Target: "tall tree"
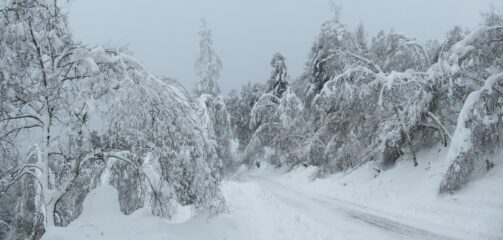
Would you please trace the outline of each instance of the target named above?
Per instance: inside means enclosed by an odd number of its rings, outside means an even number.
[[[271,65],[273,69],[271,73],[271,76],[267,83],[267,92],[274,94],[276,97],[281,98],[283,94],[286,90],[288,86],[288,78],[287,67],[285,62],[285,58],[281,53],[276,53],[273,57],[272,62],[271,60]]]
[[[222,62],[219,56],[214,51],[213,46],[212,33],[207,24],[205,19],[202,20],[201,28],[199,32],[200,41],[195,66],[196,73],[200,79],[198,83],[197,82],[196,93],[199,95],[204,94],[208,94],[213,96],[217,96],[220,91],[217,81],[220,76],[220,72],[222,69]]]
[[[86,103],[78,100],[78,92],[73,84],[81,80],[90,78],[91,72],[86,63],[85,56],[86,51],[73,41],[66,20],[67,18],[57,1],[48,1],[11,0],[6,2],[0,10],[2,14],[1,26],[3,35],[0,39],[0,44],[8,54],[3,55],[0,60],[2,64],[10,65],[4,72],[5,88],[11,93],[8,101],[1,103],[9,106],[4,109],[3,117],[0,122],[5,128],[1,136],[15,135],[30,130],[41,132],[42,139],[35,140],[35,144],[39,144],[38,158],[32,158],[19,172],[20,176],[26,175],[37,176],[39,186],[33,189],[39,195],[43,196],[42,203],[38,205],[45,210],[45,223],[54,223],[55,207],[57,200],[65,191],[65,186],[58,189],[57,182],[59,171],[55,171],[54,166],[58,166],[55,159],[61,153],[56,136],[55,126],[59,123],[80,125],[86,122]],[[76,169],[80,166],[79,157],[70,158]],[[79,131],[77,127],[69,130]],[[78,176],[78,170],[74,173]]]
[[[360,49],[361,53],[361,55],[366,56],[367,54],[368,47],[367,44],[367,34],[365,30],[364,25],[361,23],[360,23],[355,31],[354,36],[355,34],[355,40],[357,43]]]
[[[489,26],[494,26],[503,25],[503,10],[499,9],[498,9],[493,5],[495,4],[491,4],[488,10],[482,13],[483,24]]]

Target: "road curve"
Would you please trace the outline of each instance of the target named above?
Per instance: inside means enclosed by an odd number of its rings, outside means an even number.
[[[433,240],[452,240],[459,239],[433,232],[414,226],[409,225],[390,219],[367,212],[360,208],[341,201],[337,199],[331,198],[325,196],[308,194],[285,185],[266,177],[247,173],[238,177],[243,181],[252,181],[258,183],[264,191],[267,191],[284,203],[299,211],[329,228],[343,239],[363,239],[368,238],[369,234],[373,236],[373,239],[410,239]]]

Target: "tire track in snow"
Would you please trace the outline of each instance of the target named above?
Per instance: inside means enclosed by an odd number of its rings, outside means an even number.
[[[344,221],[348,222],[347,227],[355,227],[357,224],[363,236],[369,236],[364,232],[370,227],[377,231],[385,239],[410,239],[433,240],[455,240],[455,238],[436,233],[423,229],[369,213],[355,207],[348,206],[349,204],[336,199],[319,195],[310,195],[279,183],[266,177],[248,174],[240,176],[242,180],[247,180],[257,182],[260,186],[273,194],[279,199],[285,203],[303,211],[307,215],[317,220],[322,224],[326,224],[343,231],[342,233],[357,236],[358,234],[350,229],[344,229],[345,226],[340,227],[337,223]],[[374,238],[379,240],[379,237]]]

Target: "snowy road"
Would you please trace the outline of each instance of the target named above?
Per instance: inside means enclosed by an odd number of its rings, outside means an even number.
[[[369,239],[369,237],[376,239],[430,239],[434,240],[451,239],[457,239],[417,227],[401,223],[395,220],[390,219],[370,213],[359,207],[336,199],[316,194],[303,192],[295,189],[294,187],[285,185],[265,176],[250,174],[244,174],[238,178],[242,181],[249,181],[258,183],[261,188],[271,194],[283,203],[298,211],[297,213],[314,220],[329,231],[336,239]]]
[[[141,209],[128,216],[122,214],[119,210],[117,190],[109,186],[102,186],[90,192],[84,204],[84,211],[81,217],[65,228],[52,228],[43,238],[47,240],[62,240],[66,239],[83,240],[110,240],[114,239],[131,240],[141,239],[158,240],[170,239],[177,240],[307,240],[396,240],[408,239],[435,240],[452,239],[467,240],[471,239],[502,240],[499,230],[502,212],[498,200],[494,203],[486,201],[489,210],[465,209],[464,206],[445,198],[432,202],[422,195],[413,195],[412,199],[418,201],[407,200],[410,205],[404,205],[393,195],[387,198],[380,196],[393,193],[379,183],[383,180],[388,188],[393,185],[384,174],[369,187],[360,185],[373,180],[362,178],[363,183],[358,183],[359,188],[351,188],[353,183],[349,177],[332,182],[309,182],[305,180],[310,171],[288,174],[272,169],[264,169],[245,170],[231,179],[222,182],[222,191],[227,203],[229,211],[210,218],[203,214],[190,219],[190,210],[184,218],[183,210],[177,221],[168,221],[151,215],[149,209]],[[407,176],[395,176],[392,170],[387,173],[394,179],[402,179],[398,185],[417,190],[418,186],[412,186],[407,180]],[[362,201],[352,190],[373,196]],[[492,192],[486,189],[481,193],[468,195],[480,198]],[[387,200],[390,206],[371,204],[371,202]],[[408,177],[423,184],[426,178],[415,176]],[[458,195],[456,201],[467,201]],[[417,208],[419,202],[426,206]],[[338,184],[349,185],[337,188]],[[404,212],[408,206],[412,211]],[[429,217],[418,216],[422,213]],[[488,182],[499,182],[493,179]],[[400,193],[405,191],[399,187]]]

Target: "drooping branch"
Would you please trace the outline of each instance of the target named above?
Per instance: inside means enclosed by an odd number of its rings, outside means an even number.
[[[444,142],[444,146],[448,146],[447,145],[446,137],[447,139],[448,137],[449,141],[452,141],[452,137],[451,136],[445,127],[438,118],[434,114],[429,111],[427,111],[427,115],[433,120],[438,127],[437,128],[442,136],[443,136]]]
[[[4,185],[2,190],[0,193],[0,197],[7,193],[8,190],[17,182],[24,176],[27,175],[32,177],[37,181],[41,188],[43,188],[43,186],[38,177],[36,173],[32,172],[32,170],[38,170],[42,172],[41,168],[35,165],[31,164],[25,164],[20,168],[14,171],[11,175],[11,179]]]
[[[147,180],[149,186],[152,191],[154,200],[155,201],[160,205],[158,206],[162,206],[162,202],[161,200],[159,191],[155,188],[151,180],[147,174],[135,163],[127,159],[111,154],[108,154],[107,153],[106,158],[114,158],[121,161],[126,163],[134,167],[136,171],[137,171],[143,174]],[[160,207],[161,214],[164,215],[164,211],[162,207]]]
[[[346,54],[348,56],[352,57],[361,62],[364,64],[368,65],[374,73],[378,73],[382,72],[382,71],[379,65],[376,64],[370,60],[364,57],[353,53],[348,51],[345,51],[344,54]]]
[[[0,122],[7,121],[15,120],[26,119],[33,119],[35,120],[42,125],[43,125],[43,121],[37,116],[33,115],[18,115],[20,116],[15,116],[9,117],[11,116],[1,119],[0,118]]]

